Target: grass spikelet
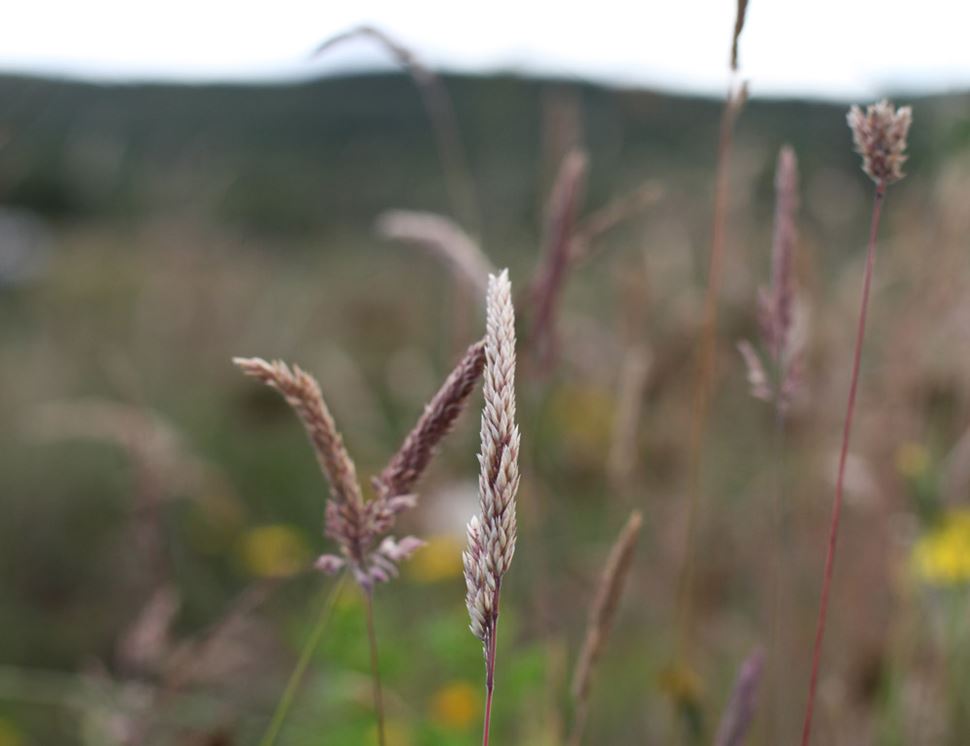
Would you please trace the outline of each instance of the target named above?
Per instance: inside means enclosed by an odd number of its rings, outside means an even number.
[[[581,742],[587,716],[592,675],[593,670],[604,648],[614,621],[626,579],[632,563],[633,553],[638,540],[642,523],[642,514],[638,511],[633,511],[611,549],[605,566],[599,580],[595,597],[590,608],[585,639],[575,668],[572,685],[572,695],[576,712],[569,742],[572,746],[578,746]]]
[[[547,366],[555,354],[555,311],[557,302],[562,290],[570,260],[576,222],[589,161],[582,151],[572,150],[564,159],[552,189],[547,210],[547,223],[540,264],[537,268],[531,289],[533,304],[533,314],[530,340],[540,364]]]
[[[796,217],[799,202],[797,161],[794,150],[789,146],[784,146],[779,153],[775,184],[776,197],[771,258],[771,286],[765,291],[763,333],[776,360],[781,360],[790,338],[793,322],[795,293],[793,271],[794,251],[797,238]]]
[[[485,343],[483,339],[470,346],[428,405],[398,451],[374,482],[379,494],[389,498],[410,493],[432,458],[438,444],[452,428],[456,419],[463,410],[468,398],[481,375],[485,362]]]
[[[796,294],[794,276],[794,251],[797,238],[796,217],[798,206],[798,186],[797,161],[793,150],[786,145],[779,154],[775,183],[776,198],[771,256],[771,281],[768,287],[760,289],[758,300],[758,317],[760,336],[772,365],[766,365],[760,358],[753,345],[746,341],[738,345],[746,365],[752,396],[775,404],[779,417],[783,417],[802,383],[801,347],[793,332]]]
[[[508,272],[504,270],[499,276],[490,276],[487,296],[484,383],[484,405],[481,424],[480,476],[479,480],[480,514],[473,517],[468,525],[468,546],[463,556],[467,592],[466,601],[471,620],[471,630],[482,642],[486,660],[486,704],[482,746],[488,746],[493,694],[501,583],[514,555],[517,531],[515,498],[519,483],[518,461],[520,438],[515,419],[515,318]]]
[[[341,556],[326,554],[317,559],[316,568],[331,575],[349,565],[358,584],[369,595],[376,583],[388,581],[397,575],[397,564],[410,555],[424,543],[412,536],[398,540],[386,535],[393,526],[398,514],[414,506],[416,500],[410,495],[380,495],[375,499],[365,502],[356,479],[356,471],[315,379],[295,365],[292,369],[280,360],[270,363],[258,358],[235,358],[234,362],[247,374],[280,391],[304,425],[322,468],[330,483],[333,497],[326,505],[326,534],[340,546]]]
[[[847,116],[848,125],[852,131],[856,150],[863,158],[863,169],[877,185],[884,187],[903,178],[902,166],[907,158],[904,154],[907,144],[908,132],[912,122],[912,107],[901,107],[897,111],[889,101],[883,100],[868,107],[865,113],[857,106],[852,107]]]
[[[764,652],[758,648],[745,660],[740,669],[729,701],[721,720],[715,741],[715,746],[742,746],[749,730],[755,713],[758,692],[764,667]]]
[[[321,467],[330,484],[335,500],[350,505],[359,505],[363,502],[354,464],[347,451],[316,380],[297,366],[291,368],[282,361],[267,362],[259,358],[236,358],[232,360],[244,373],[279,391],[304,425]]]

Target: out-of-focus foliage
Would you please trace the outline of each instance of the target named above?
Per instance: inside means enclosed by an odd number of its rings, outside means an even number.
[[[101,744],[142,729],[151,744],[257,743],[332,579],[300,570],[327,546],[321,533],[326,489],[300,427],[279,397],[243,378],[229,363],[232,355],[284,356],[317,376],[364,478],[381,469],[463,348],[482,334],[481,304],[428,257],[376,238],[372,221],[387,208],[449,209],[431,132],[411,83],[394,75],[271,87],[97,86],[12,78],[0,80],[0,205],[0,268],[0,746]],[[781,742],[794,740],[804,691],[869,204],[869,185],[857,165],[841,105],[753,101],[738,121],[715,393],[705,457],[697,562],[696,643],[689,667],[673,665],[686,504],[686,451],[710,223],[711,185],[720,103],[577,84],[497,78],[446,78],[481,199],[483,249],[525,289],[538,253],[545,196],[561,155],[549,145],[550,102],[565,91],[575,99],[590,167],[586,205],[598,206],[653,177],[664,187],[663,201],[602,238],[601,252],[570,274],[561,311],[561,361],[546,379],[522,367],[519,396],[523,449],[519,544],[503,599],[494,723],[497,743],[556,745],[569,719],[568,685],[596,577],[612,540],[632,506],[643,510],[645,525],[626,595],[593,687],[587,743],[674,743],[689,711],[699,743],[708,743],[740,662],[758,642],[768,644],[772,582],[783,573],[785,680],[770,684]],[[909,176],[888,196],[819,710],[818,737],[831,744],[887,743],[968,742],[966,626],[970,465],[970,272],[967,251],[970,156],[966,96],[916,101]],[[465,523],[475,509],[478,395],[420,487],[420,507],[401,530],[430,540],[393,583],[377,590],[376,612],[391,745],[434,746],[479,744],[483,681],[480,643],[468,632],[459,555]],[[783,141],[797,150],[803,178],[796,270],[807,319],[806,396],[781,439],[769,409],[750,399],[734,343],[755,333],[755,290],[767,278],[774,158]],[[340,597],[280,743],[358,746],[375,741],[366,635],[359,592],[349,586]],[[86,419],[59,433],[40,426],[51,404],[97,398],[149,413],[179,446],[159,452],[85,434]],[[651,352],[630,468],[619,483],[607,474],[618,412],[618,371],[634,344]],[[153,653],[134,666],[121,646],[160,585],[177,589],[178,611]],[[776,499],[785,512],[783,537],[773,530]]]

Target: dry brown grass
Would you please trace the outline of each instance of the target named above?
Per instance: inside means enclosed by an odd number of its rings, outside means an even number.
[[[604,649],[618,609],[626,579],[628,575],[642,524],[642,514],[638,511],[633,511],[611,549],[597,586],[596,594],[590,607],[585,638],[574,672],[572,686],[572,695],[575,711],[574,723],[569,740],[570,746],[577,746],[581,743],[588,713],[590,690],[594,668]]]

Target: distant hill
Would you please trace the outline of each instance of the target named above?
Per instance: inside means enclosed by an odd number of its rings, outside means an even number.
[[[449,210],[432,132],[419,95],[408,77],[386,74],[327,79],[288,85],[99,85],[28,78],[0,77],[0,202],[29,209],[54,220],[133,219],[155,214],[188,214],[253,230],[285,234],[337,230],[366,221],[388,206]],[[549,137],[543,137],[543,122],[570,106],[579,111],[583,139],[592,157],[591,200],[601,199],[654,175],[690,188],[710,179],[721,102],[636,90],[619,90],[571,81],[448,76],[444,81],[451,95],[487,223],[501,225],[536,220],[540,194],[549,177]],[[822,167],[855,168],[841,104],[754,101],[745,111],[738,130],[738,146],[774,151],[782,141],[795,144],[806,170]],[[964,94],[919,101],[912,153],[924,174],[950,149],[965,147],[970,138],[970,98]]]

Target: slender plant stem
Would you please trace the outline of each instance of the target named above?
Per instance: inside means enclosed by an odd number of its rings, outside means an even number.
[[[872,214],[861,303],[849,390],[830,527],[814,646],[808,697],[806,706],[801,745],[808,746],[810,741],[818,674],[825,629],[843,497],[844,478],[856,398],[870,291],[876,252],[876,239],[885,191],[885,183],[879,183],[876,189]]]
[[[588,701],[584,700],[578,704],[575,715],[572,730],[568,742],[570,746],[580,746],[588,717],[589,706]]]
[[[711,382],[714,373],[717,327],[717,315],[722,273],[729,186],[729,163],[733,137],[733,128],[740,106],[736,99],[739,94],[732,83],[721,117],[717,157],[711,248],[704,305],[702,335],[698,353],[691,422],[688,460],[689,492],[684,566],[680,582],[678,637],[678,654],[682,664],[686,656],[691,627],[693,585],[695,568],[694,546],[696,542],[697,525],[701,483],[701,453],[709,407]]]
[[[489,742],[491,717],[494,688],[494,679],[497,645],[498,614],[501,583],[500,579],[495,591],[493,607],[495,611],[488,639],[489,641],[486,658],[486,701],[483,731],[483,746],[488,746]]]
[[[766,720],[768,729],[768,743],[775,743],[780,740],[778,735],[785,720],[785,710],[784,665],[781,652],[784,648],[784,634],[788,627],[785,600],[782,593],[790,581],[790,560],[785,501],[783,495],[786,483],[785,454],[785,416],[781,406],[776,403],[775,418],[775,452],[773,510],[773,532],[775,539],[774,566],[772,577],[772,590],[768,668],[770,685],[768,689],[769,707],[769,716]],[[778,378],[779,382],[784,381],[785,373],[783,367]]]
[[[378,742],[380,746],[385,746],[386,742],[384,719],[384,712],[382,688],[379,667],[377,642],[374,625],[373,602],[373,591],[365,591],[367,624],[374,695],[374,702],[378,731]]]
[[[417,60],[411,51],[379,29],[372,26],[364,25],[330,38],[315,50],[314,57],[344,41],[361,36],[373,39],[383,46],[410,76],[416,87],[429,120],[443,173],[447,195],[451,199],[453,212],[475,236],[479,235],[481,230],[481,220],[475,183],[461,136],[454,107],[442,80]]]
[[[448,193],[452,201],[456,216],[462,217],[470,232],[477,237],[481,232],[481,221],[475,184],[459,132],[455,111],[442,81],[436,76],[427,74],[416,80],[419,92],[431,123]]]
[[[286,718],[292,706],[312,656],[318,645],[328,623],[337,599],[346,582],[346,573],[342,575],[326,594],[316,623],[310,634],[274,712],[271,722],[260,741],[258,746],[274,746]]]
[[[488,746],[489,742],[491,717],[494,689],[494,682],[492,679],[494,668],[494,646],[489,653],[490,659],[488,681],[486,685],[486,703],[484,719],[483,736],[483,746]]]

